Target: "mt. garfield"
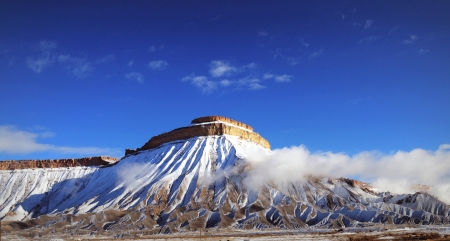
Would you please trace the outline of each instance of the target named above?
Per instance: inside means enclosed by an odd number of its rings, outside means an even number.
[[[450,207],[427,193],[395,194],[378,191],[366,183],[344,178],[300,176],[293,181],[277,183],[269,179],[258,184],[248,182],[252,164],[247,161],[255,155],[266,155],[271,152],[269,142],[253,131],[250,126],[224,117],[210,116],[193,120],[191,125],[156,136],[140,148],[126,151],[126,155],[118,161],[106,158],[104,163],[98,162],[94,165],[84,162],[72,162],[54,167],[50,165],[31,166],[15,164],[0,171],[0,211],[4,232],[38,227],[52,232],[71,233],[86,231],[92,234],[103,234],[116,230],[143,230],[153,233],[171,233],[202,228],[213,229],[263,229],[277,227],[288,229],[309,228],[336,228],[355,227],[370,223],[387,223],[444,224],[449,222]]]

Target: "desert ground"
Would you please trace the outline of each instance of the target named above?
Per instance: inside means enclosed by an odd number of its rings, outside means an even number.
[[[349,228],[341,230],[320,229],[312,230],[285,230],[281,229],[259,230],[201,230],[172,234],[156,234],[150,235],[143,231],[130,231],[111,233],[104,233],[101,235],[93,235],[81,232],[76,234],[41,233],[37,230],[23,230],[19,232],[2,232],[1,241],[8,241],[31,240],[48,240],[52,241],[69,240],[109,240],[113,239],[129,241],[133,240],[150,241],[165,241],[169,240],[178,241],[197,241],[201,240],[222,241],[245,241],[292,240],[306,240],[323,241],[327,240],[348,241],[361,241],[392,240],[396,241],[411,240],[450,240],[450,225],[434,226],[422,226],[398,225],[391,227],[387,227],[375,225],[371,227],[357,228]]]

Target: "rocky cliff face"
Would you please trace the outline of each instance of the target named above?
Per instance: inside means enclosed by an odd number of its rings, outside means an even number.
[[[228,135],[237,136],[245,140],[256,143],[270,150],[270,145],[268,141],[253,131],[253,128],[243,123],[221,116],[208,116],[206,117],[196,118],[190,123],[194,124],[188,127],[179,128],[169,132],[153,137],[144,145],[136,150],[127,149],[125,153],[127,155],[139,151],[151,149],[155,148],[165,143],[177,140],[181,140],[199,136]]]
[[[202,117],[192,120],[191,124],[197,124],[211,122],[217,122],[217,121],[229,123],[233,125],[241,127],[253,132],[253,128],[250,126],[241,122],[236,121],[226,117],[220,116],[205,116],[207,117]]]
[[[74,159],[69,159],[47,160],[31,160],[9,161],[0,161],[0,170],[9,170],[22,169],[45,168],[58,168],[65,167],[88,166],[96,166],[105,165],[109,164],[114,163],[120,159],[117,158],[102,156],[95,157],[90,157]]]

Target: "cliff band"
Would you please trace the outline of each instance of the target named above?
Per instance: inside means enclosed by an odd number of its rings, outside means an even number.
[[[69,159],[47,160],[30,160],[8,161],[0,161],[0,170],[11,170],[20,169],[41,168],[58,168],[65,167],[88,166],[100,166],[110,164],[120,160],[117,158],[102,156],[98,156],[96,157],[90,157],[74,159]]]
[[[194,119],[191,123],[191,126],[179,128],[173,130],[153,137],[144,145],[142,147],[135,150],[127,149],[125,153],[126,155],[134,153],[138,151],[146,150],[155,148],[165,143],[173,141],[186,139],[198,136],[227,135],[237,136],[241,138],[258,144],[270,150],[270,145],[268,141],[255,132],[253,132],[253,128],[241,122],[236,121],[226,117],[220,116],[208,116]]]

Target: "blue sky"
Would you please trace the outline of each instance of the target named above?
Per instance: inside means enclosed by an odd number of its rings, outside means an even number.
[[[140,147],[153,136],[187,125],[197,116],[222,115],[249,124],[276,148],[304,145],[313,151],[344,152],[350,154],[373,150],[386,153],[417,148],[436,150],[442,144],[450,143],[450,1],[442,1],[0,1],[0,160],[79,157],[97,155],[121,156],[124,149]]]

